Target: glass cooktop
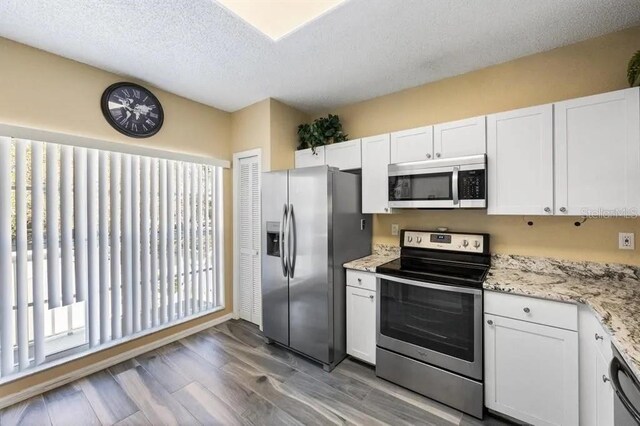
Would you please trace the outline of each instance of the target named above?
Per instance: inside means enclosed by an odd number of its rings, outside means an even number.
[[[428,282],[481,288],[489,269],[488,265],[473,264],[461,262],[450,261],[420,257],[414,257],[404,256],[400,258],[382,265],[376,268],[376,272],[397,277],[412,279]]]

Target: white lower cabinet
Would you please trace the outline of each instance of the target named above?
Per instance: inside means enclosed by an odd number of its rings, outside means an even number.
[[[369,289],[347,286],[346,305],[347,303],[347,354],[366,362],[375,365],[376,345],[376,292]],[[347,271],[348,275],[353,271]],[[358,273],[361,275],[367,273]],[[373,274],[367,274],[373,276]]]
[[[596,366],[595,377],[596,387],[595,391],[596,399],[596,425],[601,426],[614,426],[614,391],[609,378],[609,369],[610,359],[606,359],[602,353],[598,352],[596,356]]]
[[[484,319],[485,345],[485,405],[490,409],[518,420],[537,425],[578,425],[579,414],[578,355],[578,334],[576,330],[570,330],[532,322],[485,313]],[[538,306],[541,317],[546,319],[544,306]],[[485,300],[491,297],[491,292],[485,292]],[[525,307],[532,313],[535,308]],[[550,307],[557,303],[548,301]],[[515,303],[520,304],[522,300],[516,299]],[[553,308],[548,311],[555,316]]]
[[[586,426],[612,426],[614,422],[613,416],[614,394],[609,375],[609,365],[613,356],[611,346],[610,336],[604,329],[592,311],[585,307],[579,311],[580,328],[579,332],[580,346],[580,424]]]

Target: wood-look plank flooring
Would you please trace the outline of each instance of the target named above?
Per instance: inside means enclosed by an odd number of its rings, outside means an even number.
[[[373,367],[347,358],[331,373],[325,372],[320,365],[276,345],[267,345],[258,328],[246,322],[232,320],[26,401],[0,411],[0,425],[121,425],[326,425],[339,424],[382,425],[502,425],[507,423],[490,416],[481,421],[376,377]]]

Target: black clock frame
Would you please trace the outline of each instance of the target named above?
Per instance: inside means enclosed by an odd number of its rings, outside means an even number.
[[[148,138],[158,133],[162,126],[164,121],[164,110],[158,98],[150,91],[141,85],[129,82],[119,82],[111,85],[105,89],[101,98],[100,104],[103,115],[106,121],[117,131],[127,136],[134,138]],[[111,115],[108,105],[108,101],[111,93],[123,86],[128,86],[142,91],[154,100],[158,108],[158,115],[159,117],[157,126],[150,132],[145,134],[139,134],[119,126]]]

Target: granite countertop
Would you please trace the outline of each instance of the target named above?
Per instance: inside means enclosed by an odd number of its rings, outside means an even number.
[[[396,246],[380,244],[376,244],[373,249],[373,254],[365,257],[348,262],[343,265],[346,269],[359,270],[359,271],[374,272],[376,271],[376,267],[396,259],[400,256],[400,248]]]
[[[488,290],[518,294],[565,302],[581,303],[591,307],[602,323],[610,332],[613,344],[625,359],[638,378],[640,378],[640,267],[617,264],[603,264],[588,262],[574,262],[555,259],[507,255],[494,255],[492,259],[492,267],[485,281],[484,288]]]

